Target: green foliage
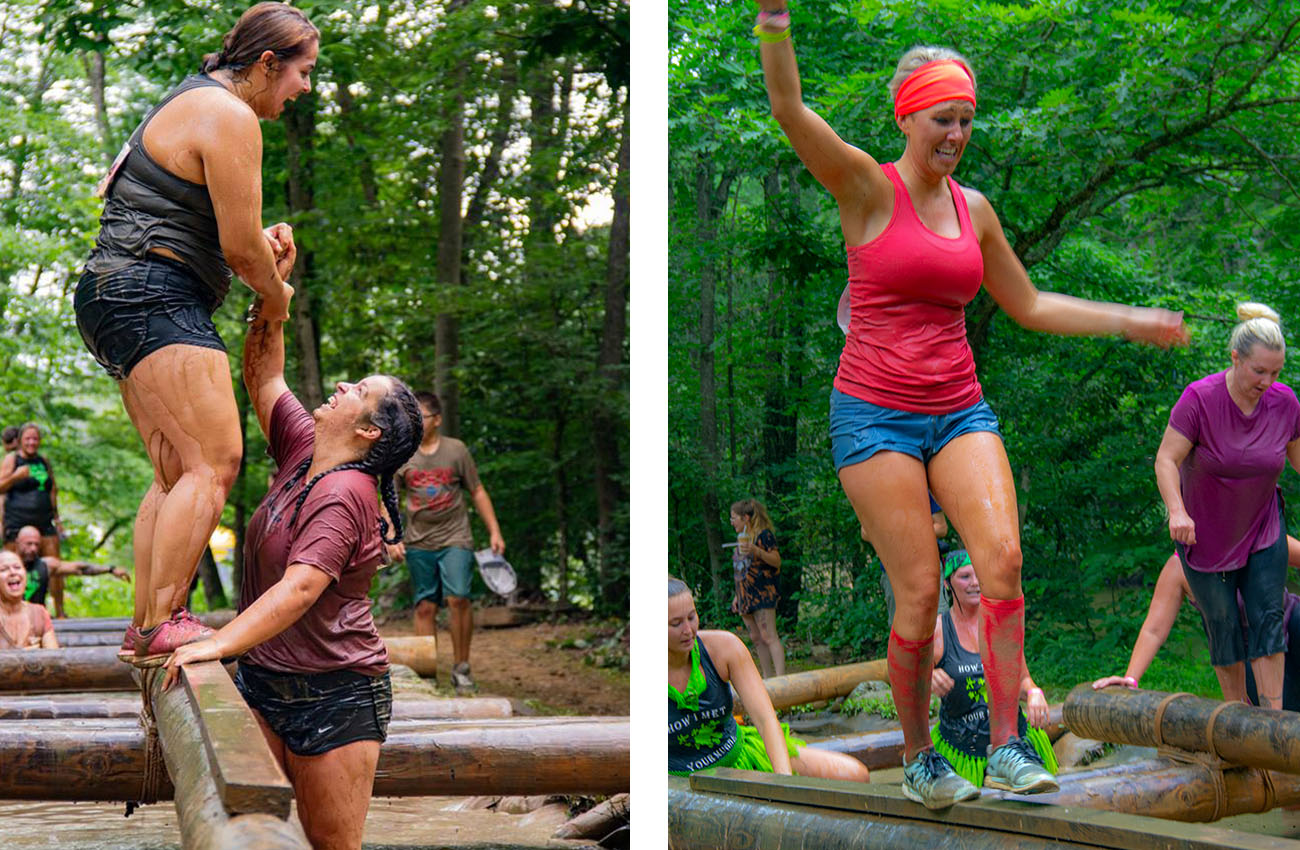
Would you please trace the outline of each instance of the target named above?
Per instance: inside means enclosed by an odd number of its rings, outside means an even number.
[[[986,294],[967,307],[968,329],[985,397],[998,414],[1020,501],[1029,659],[1034,675],[1054,686],[1123,670],[1158,571],[1171,549],[1151,467],[1170,409],[1187,383],[1224,367],[1235,302],[1260,299],[1280,312],[1286,334],[1300,312],[1294,257],[1300,136],[1276,131],[1300,118],[1295,83],[1300,77],[1300,3],[1144,4],[1138,6],[895,0],[791,7],[804,101],[848,141],[884,162],[903,151],[885,86],[902,51],[914,44],[953,45],[971,60],[979,79],[977,126],[956,178],[987,195],[1013,248],[1039,288],[1086,298],[1186,310],[1193,337],[1189,348],[1166,352],[1110,339],[1063,338],[1028,332],[1001,314]],[[831,466],[827,442],[827,398],[844,338],[833,318],[846,275],[836,202],[808,175],[770,114],[751,26],[754,6],[677,0],[669,5],[669,570],[696,588],[704,623],[731,628],[729,565],[708,550],[710,540],[729,539],[726,505],[750,495],[767,502],[784,560],[783,593],[794,602],[781,623],[803,640],[862,658],[882,656],[888,630],[874,562]],[[1148,679],[1216,692],[1198,625],[1184,615]],[[1298,479],[1287,471],[1280,485],[1294,506]]]

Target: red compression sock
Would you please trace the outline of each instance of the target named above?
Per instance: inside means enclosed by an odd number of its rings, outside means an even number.
[[[929,708],[931,673],[933,668],[933,634],[921,640],[911,640],[901,637],[891,628],[887,653],[888,672],[893,698],[905,737],[905,754],[908,761],[917,753],[931,746],[929,727]]]
[[[981,613],[979,623],[979,642],[987,690],[990,721],[990,741],[994,748],[1003,745],[1017,730],[1017,716],[1023,656],[1024,632],[1024,595],[1012,600],[994,600],[981,595]]]

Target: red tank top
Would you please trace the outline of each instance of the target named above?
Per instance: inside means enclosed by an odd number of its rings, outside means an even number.
[[[883,407],[926,414],[950,413],[977,403],[982,396],[966,334],[964,307],[978,293],[983,277],[982,257],[962,189],[948,177],[962,235],[954,239],[940,237],[924,226],[916,214],[902,180],[892,162],[881,166],[894,186],[893,214],[884,232],[868,243],[847,248],[851,318],[834,386],[846,394]]]

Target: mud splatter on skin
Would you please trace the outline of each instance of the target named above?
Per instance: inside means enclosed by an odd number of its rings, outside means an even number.
[[[990,599],[981,594],[979,628],[979,645],[988,693],[990,724],[990,743],[995,748],[1004,744],[1016,731],[1019,690],[1023,660],[1024,622],[1024,596],[1009,600]]]
[[[921,640],[907,640],[891,629],[887,653],[889,678],[895,704],[905,737],[906,761],[910,761],[917,753],[931,746],[929,727],[929,709],[931,674],[933,667],[933,634]]]

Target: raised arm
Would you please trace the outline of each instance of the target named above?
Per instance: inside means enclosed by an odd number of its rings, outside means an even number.
[[[1158,449],[1155,464],[1155,471],[1158,488],[1169,515],[1170,538],[1186,545],[1196,544],[1195,523],[1187,512],[1182,498],[1179,468],[1194,446],[1189,439],[1171,426],[1167,426]]]
[[[1001,308],[1018,323],[1028,329],[1062,335],[1115,335],[1164,347],[1188,343],[1188,334],[1180,312],[1092,301],[1058,293],[1041,292],[1032,283],[1024,267],[1008,242],[996,214],[986,198],[975,190],[963,189],[980,245],[984,266],[984,286]]]
[[[285,354],[283,332],[283,322],[268,319],[261,310],[262,304],[260,300],[255,301],[251,311],[251,318],[244,344],[243,357],[243,379],[263,433],[269,437],[271,416],[276,402],[289,388],[284,377]]]
[[[871,205],[892,197],[892,188],[877,162],[868,154],[842,140],[826,121],[805,105],[802,99],[801,84],[791,38],[787,37],[779,41],[760,40],[760,55],[772,113],[808,170],[843,206],[850,203]],[[784,10],[784,0],[760,0],[761,18],[767,20],[758,26],[772,37],[789,31],[789,16],[767,18],[770,13]]]
[[[700,632],[700,636],[721,677],[730,683],[739,696],[751,721],[760,733],[768,756],[776,774],[791,775],[792,770],[784,735],[769,696],[747,648],[733,633],[721,631]]]
[[[204,176],[218,225],[220,243],[225,258],[236,275],[265,300],[265,311],[271,319],[286,320],[293,289],[286,283],[277,267],[277,250],[263,232],[261,220],[262,202],[261,172],[262,162],[262,139],[257,117],[249,107],[233,98],[213,94],[202,119],[209,126],[195,136],[203,140],[198,152],[203,162]]]
[[[1125,675],[1121,677],[1111,676],[1096,680],[1093,684],[1094,689],[1119,684],[1135,689],[1157,653],[1167,639],[1187,592],[1186,582],[1178,556],[1174,553],[1166,562],[1160,573],[1146,616],[1134,645]]]

